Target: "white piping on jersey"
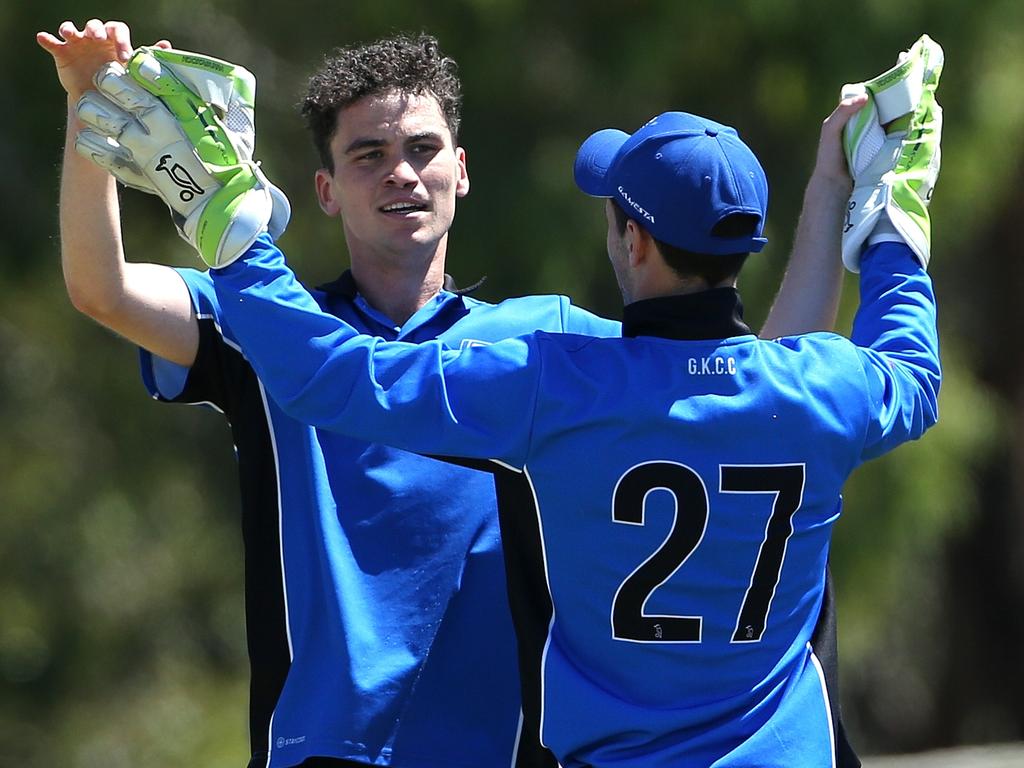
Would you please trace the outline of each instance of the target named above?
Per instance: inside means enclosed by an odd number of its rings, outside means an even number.
[[[216,319],[216,316],[212,314],[197,314],[197,320],[210,320],[220,336],[223,342],[233,349],[242,354],[241,346],[224,335],[222,328]]]
[[[192,401],[181,403],[181,404],[193,406],[206,406],[216,411],[222,415],[226,415],[222,409],[214,403],[210,401]],[[157,401],[161,401],[160,399],[163,395],[159,392],[151,395],[151,399]]]
[[[551,607],[551,616],[541,658],[540,679],[540,690],[538,736],[541,746],[548,748],[548,744],[544,741],[546,664],[556,616],[555,607],[551,589],[542,517],[538,497],[531,477],[527,467],[517,468],[497,459],[489,459],[490,462],[525,476],[533,501],[537,520],[545,581]],[[518,751],[519,741],[517,737],[516,751]]]
[[[538,739],[543,747],[548,747],[543,741],[544,703],[544,673],[548,648],[550,644],[551,632],[554,622],[554,605],[548,577],[547,561],[543,538],[543,529],[540,518],[539,502],[532,481],[526,468],[518,468],[497,459],[488,459],[489,462],[511,471],[525,476],[534,500],[534,505],[538,518],[538,526],[541,536],[540,544],[542,549],[545,575],[545,581],[552,606],[552,616],[542,656],[540,681],[541,695]],[[523,733],[524,715],[521,707],[515,743],[510,768],[515,768],[517,763],[519,750]]]
[[[221,327],[216,320],[216,316],[211,314],[197,314],[197,319],[203,319],[210,320],[225,344],[239,353],[242,358],[251,364],[251,362],[239,344],[226,337]],[[269,412],[268,414],[268,423],[269,421]],[[258,375],[257,380],[259,381]],[[262,389],[262,381],[261,386]]]
[[[522,708],[520,708],[519,717],[517,726],[516,735],[513,751],[509,768],[516,768],[518,757],[518,753],[521,742],[524,720],[524,716]]]
[[[489,459],[488,461],[518,474],[522,474],[525,472],[525,468],[519,468],[509,464],[497,459]],[[532,489],[532,483],[531,485],[531,491]]]
[[[528,469],[525,465],[522,470],[534,501],[534,508],[536,513],[544,572],[545,582],[551,605],[551,616],[541,658],[540,681],[540,709],[538,733],[538,739],[543,747],[549,748],[544,739],[545,710],[546,694],[546,664],[556,618],[556,610],[551,588],[542,517],[537,493]]]
[[[551,616],[541,658],[540,679],[540,690],[538,736],[541,746],[548,748],[548,744],[544,741],[546,668],[547,658],[556,617],[555,605],[551,589],[547,555],[544,537],[543,522],[538,497],[528,467],[517,468],[497,459],[489,459],[490,462],[514,472],[524,475],[533,498],[538,527],[545,581],[551,607]],[[517,736],[516,752],[520,742]],[[521,711],[520,733],[521,735],[522,715]]]
[[[829,734],[830,756],[830,768],[836,768],[836,738],[833,723],[833,719],[828,692],[827,682],[822,668],[819,661],[814,653],[811,643],[808,640],[806,647],[810,655],[810,659],[816,670],[822,690],[825,711]]]
[[[224,343],[242,354],[239,346],[226,338],[220,326],[216,321],[215,316],[210,314],[197,314],[197,320],[210,320]],[[221,414],[225,415],[224,411],[218,406],[212,402],[208,401],[194,401],[183,404],[198,406],[206,406],[211,408]],[[150,396],[153,400],[159,400],[162,394],[158,392]]]
[[[276,714],[276,707],[272,710],[268,725],[267,738],[267,757],[265,765],[264,763],[264,768],[270,768],[274,746],[272,741],[273,729],[273,721]]]
[[[289,662],[293,662],[294,656],[290,624],[287,588],[287,579],[284,560],[283,518],[280,463],[276,435],[267,397],[263,382],[256,376],[266,417],[273,452],[275,471],[275,479],[277,495],[278,519],[279,550],[285,625],[289,656]]]
[[[270,410],[266,392],[263,383],[253,369],[254,376],[258,382],[273,453],[277,496],[278,527],[279,539],[279,552],[281,564],[282,593],[284,606],[284,616],[290,663],[294,658],[289,616],[286,574],[284,564],[283,520],[280,461],[274,425]],[[242,357],[248,361],[239,345],[224,334],[220,324],[216,322],[215,316],[210,314],[197,314],[198,319],[210,320],[224,343],[239,353]]]

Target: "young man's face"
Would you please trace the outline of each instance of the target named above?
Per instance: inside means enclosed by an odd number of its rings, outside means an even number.
[[[398,256],[436,251],[445,238],[454,218],[456,198],[467,194],[469,186],[464,149],[453,146],[449,129],[436,99],[430,95],[412,95],[394,92],[364,98],[339,112],[337,129],[330,145],[335,168],[332,175],[325,168],[317,172],[316,184],[321,206],[328,215],[341,215],[352,259],[362,256]]]

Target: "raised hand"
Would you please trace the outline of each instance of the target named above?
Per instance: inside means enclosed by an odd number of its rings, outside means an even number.
[[[868,101],[867,94],[857,94],[842,99],[830,115],[823,121],[817,151],[814,174],[820,178],[829,180],[844,187],[847,196],[852,188],[852,179],[847,167],[843,144],[843,132],[847,123]]]
[[[80,29],[71,21],[64,21],[58,29],[59,37],[45,31],[36,33],[36,42],[53,57],[59,80],[72,102],[76,102],[84,92],[94,89],[93,78],[100,67],[111,61],[125,62],[130,58],[133,48],[128,25],[120,21],[102,21],[92,18]],[[159,40],[153,47],[169,49],[172,45],[166,40]]]
[[[85,93],[76,106],[78,118],[86,127],[78,133],[75,148],[127,185],[158,196],[166,202],[181,236],[195,248],[210,267],[224,267],[243,254],[264,229],[275,238],[283,232],[291,213],[287,197],[267,179],[253,157],[255,141],[254,106],[256,78],[242,67],[198,53],[143,47],[134,52],[126,67],[114,61],[103,66],[95,78],[98,91]]]
[[[868,93],[869,99],[865,108],[845,126],[844,147],[854,185],[843,235],[843,260],[849,270],[858,271],[861,252],[871,237],[905,242],[926,268],[930,258],[931,231],[928,205],[940,170],[942,111],[935,94],[943,67],[944,55],[941,46],[925,34],[910,49],[900,55],[897,65],[873,79],[843,87],[844,95]]]

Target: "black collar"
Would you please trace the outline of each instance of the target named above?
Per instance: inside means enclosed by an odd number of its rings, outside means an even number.
[[[717,288],[690,294],[659,297],[637,301],[624,307],[622,333],[623,337],[654,336],[682,340],[696,340],[717,339],[752,334],[751,330],[742,320],[743,309],[740,297],[735,288]]]
[[[346,269],[339,277],[332,281],[316,286],[316,289],[331,295],[339,295],[354,301],[358,293],[358,287],[350,270]],[[467,295],[478,289],[486,280],[486,275],[474,284],[462,289],[458,288],[450,275],[445,274],[443,288],[448,291],[457,295]]]
[[[332,281],[325,283],[316,286],[316,290],[322,291],[330,295],[339,295],[354,301],[359,292],[353,276],[350,270],[346,269],[339,277]]]

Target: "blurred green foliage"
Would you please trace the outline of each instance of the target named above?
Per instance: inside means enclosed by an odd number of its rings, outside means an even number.
[[[598,127],[634,128],[665,108],[698,112],[736,126],[762,159],[772,184],[769,247],[749,265],[741,285],[753,326],[762,323],[784,268],[821,121],[833,107],[840,85],[879,73],[923,31],[944,44],[947,64],[939,94],[946,111],[942,178],[934,200],[934,259],[945,369],[940,425],[921,441],[860,469],[850,482],[832,556],[839,597],[844,713],[861,751],[903,750],[1024,737],[1024,715],[1014,692],[1022,685],[1024,503],[1018,473],[1024,412],[1024,359],[1013,343],[1023,330],[1016,311],[1024,173],[1024,102],[1018,95],[1024,63],[1024,5],[1017,0],[846,3],[744,0],[729,3],[628,0],[616,4],[511,0],[356,3],[152,0],[148,3],[40,1],[0,5],[6,119],[0,120],[3,296],[0,300],[0,749],[0,764],[23,767],[238,766],[247,758],[247,689],[237,500],[230,437],[219,414],[150,404],[138,379],[133,348],[74,312],[65,295],[60,271],[56,204],[66,105],[48,56],[34,45],[34,32],[92,16],[128,20],[138,44],[161,39],[243,63],[259,77],[259,148],[267,173],[289,193],[296,211],[281,244],[309,283],[332,278],[346,263],[340,228],[322,218],[311,191],[315,157],[295,110],[307,76],[329,48],[402,30],[428,30],[460,64],[466,92],[462,134],[474,189],[461,204],[449,252],[449,270],[464,285],[489,276],[478,296],[493,300],[530,292],[568,292],[582,305],[617,317],[620,300],[605,259],[601,206],[574,190],[570,164],[579,141]],[[129,258],[192,265],[192,254],[173,234],[160,202],[130,192],[122,200]],[[856,281],[848,279],[839,330],[847,330],[856,300]]]

